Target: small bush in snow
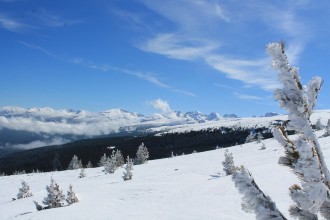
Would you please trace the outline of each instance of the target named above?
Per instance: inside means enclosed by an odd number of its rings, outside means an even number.
[[[79,158],[75,155],[74,155],[68,167],[68,170],[81,169],[83,167],[82,164],[81,160],[79,160]]]
[[[82,167],[80,174],[79,173],[79,178],[83,178],[86,177],[85,169],[83,168]]]
[[[23,199],[21,198],[31,197],[32,195],[31,191],[30,193],[30,188],[28,184],[24,181],[21,182],[22,187],[20,188],[19,189],[19,193],[17,195],[17,199]]]
[[[104,154],[100,159],[99,164],[98,162],[98,166],[103,167],[101,166],[105,166],[105,165],[110,159],[105,153]]]
[[[149,153],[147,148],[144,144],[143,142],[138,148],[136,155],[136,157],[134,163],[137,165],[147,163],[149,157]]]
[[[261,132],[258,132],[257,135],[257,143],[261,143],[261,142],[263,139],[264,138]]]
[[[315,129],[318,130],[322,130],[324,127],[321,122],[321,118],[318,118],[315,125]]]
[[[117,149],[116,151],[112,151],[112,154],[111,159],[114,159],[116,162],[116,166],[119,167],[123,166],[125,164],[123,156],[121,153],[121,151]]]
[[[113,158],[115,157],[111,158],[105,163],[104,168],[106,170],[103,170],[107,173],[114,173],[117,168],[118,168],[117,165],[115,158]]]
[[[65,197],[62,192],[63,191],[59,189],[59,185],[55,182],[53,178],[51,178],[51,182],[49,186],[46,186],[47,194],[48,192],[47,197],[44,198],[43,203],[43,204],[47,206],[47,208],[56,208],[61,207],[64,205],[63,202]]]
[[[79,201],[74,192],[72,188],[72,186],[70,183],[69,190],[67,191],[67,195],[66,200],[69,206],[70,205],[74,203],[77,203]]]
[[[265,150],[266,148],[265,144],[263,142],[259,150]]]
[[[255,141],[255,134],[252,132],[250,132],[250,133],[247,137],[245,141],[245,143],[249,143]],[[237,143],[236,144],[237,146]]]
[[[86,166],[86,168],[92,168],[93,166],[91,162],[89,160],[88,163]]]
[[[226,149],[224,155],[225,155],[225,159],[222,163],[223,167],[224,172],[225,170],[226,175],[230,175],[234,173],[236,170],[237,169],[234,164],[232,153],[230,153],[229,154],[228,149]]]
[[[130,156],[127,156],[127,160],[124,173],[123,172],[124,176],[123,177],[124,181],[131,180],[132,178],[132,172],[131,172],[133,169],[133,160],[128,157]]]

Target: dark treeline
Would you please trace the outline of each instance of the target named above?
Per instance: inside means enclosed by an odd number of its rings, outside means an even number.
[[[160,136],[150,135],[134,137],[132,136],[89,139],[82,140],[58,146],[51,146],[39,148],[13,153],[5,156],[0,159],[0,173],[11,174],[16,171],[21,171],[32,172],[32,170],[46,171],[61,170],[66,170],[74,154],[82,160],[84,167],[90,161],[93,166],[97,166],[101,156],[105,153],[110,156],[112,150],[108,147],[114,146],[121,151],[125,158],[129,155],[131,158],[135,158],[136,150],[143,141],[149,150],[150,160],[170,157],[173,151],[173,155],[189,154],[195,151],[199,152],[216,149],[216,146],[223,148],[239,144],[243,144],[252,129],[236,127],[232,128],[224,127],[216,129],[209,129],[197,131],[192,131],[184,133],[171,133]],[[261,132],[265,139],[273,137],[270,131],[267,127],[253,129],[254,132]]]

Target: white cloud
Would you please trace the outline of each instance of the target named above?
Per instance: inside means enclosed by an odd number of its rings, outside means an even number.
[[[21,149],[25,150],[30,149],[37,148],[45,146],[57,145],[61,145],[69,142],[71,141],[66,139],[60,138],[55,138],[50,140],[44,141],[33,141],[29,143],[25,144],[21,144],[11,145],[11,146],[7,144],[6,148],[10,147],[14,149]]]
[[[151,101],[150,100],[150,104],[154,107],[153,108],[160,110],[165,113],[170,112],[172,111],[167,101],[163,100],[158,98],[158,99]]]
[[[258,96],[249,95],[237,93],[238,92],[234,92],[234,94],[237,98],[245,100],[263,100],[265,99]]]
[[[192,60],[200,58],[204,55],[210,53],[218,47],[216,43],[203,39],[194,39],[187,37],[183,36],[179,33],[167,33],[163,34],[159,34],[154,38],[148,40],[143,44],[138,47],[147,52],[151,52],[160,54],[166,56],[170,58],[186,60]]]
[[[4,15],[0,15],[0,27],[9,31],[11,31],[17,33],[21,33],[32,27],[33,26],[29,26],[23,23],[19,22],[14,19]]]

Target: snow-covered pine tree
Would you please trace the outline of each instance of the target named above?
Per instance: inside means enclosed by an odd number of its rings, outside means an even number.
[[[230,175],[234,173],[236,171],[237,167],[235,167],[233,159],[232,153],[229,153],[228,149],[226,149],[224,154],[225,158],[226,159],[222,162],[223,168],[224,172],[225,170],[226,175]]]
[[[85,169],[83,168],[82,168],[78,178],[82,178],[86,177]]]
[[[103,166],[111,159],[104,153],[104,154],[100,159],[99,164],[98,162],[98,166],[102,167]]]
[[[321,122],[321,118],[318,118],[315,125],[315,129],[318,130],[322,130],[324,127],[322,123]]]
[[[123,181],[131,180],[132,178],[132,172],[131,172],[133,169],[133,160],[128,157],[130,156],[127,156],[127,161],[126,159],[127,163],[126,161],[125,171],[123,172],[124,176],[122,178],[125,180]]]
[[[88,163],[86,166],[86,168],[92,168],[93,166],[91,162],[89,160]]]
[[[117,149],[116,151],[112,151],[112,154],[111,158],[115,158],[114,159],[116,162],[116,166],[119,167],[123,166],[125,164],[123,155],[122,155],[120,150]]]
[[[72,186],[70,183],[69,190],[67,191],[67,195],[66,200],[69,206],[70,205],[74,203],[77,203],[79,201],[75,194],[75,193],[72,188]]]
[[[323,137],[327,137],[330,136],[330,119],[328,119],[327,126],[325,128],[325,134],[324,132]]]
[[[79,158],[75,155],[74,155],[67,169],[70,170],[79,169],[83,167],[82,164],[81,160],[79,160]]]
[[[246,138],[245,143],[249,143],[255,141],[255,133],[251,132],[250,133]]]
[[[17,199],[23,199],[21,198],[31,197],[33,195],[30,191],[30,188],[28,184],[24,181],[21,182],[22,187],[20,188],[19,189],[19,193],[17,195]]]
[[[65,198],[65,197],[62,192],[63,191],[59,189],[59,185],[55,182],[53,178],[51,178],[51,182],[49,186],[46,186],[47,194],[48,192],[47,197],[44,198],[43,203],[43,204],[47,206],[46,208],[54,208],[61,207],[63,206],[63,202]]]
[[[233,173],[232,178],[234,182],[236,187],[243,196],[242,201],[242,209],[246,212],[255,212],[257,220],[284,220],[286,219],[283,215],[277,208],[275,204],[271,199],[271,198],[263,193],[254,180],[254,179],[248,170],[243,166],[242,166]]]
[[[289,208],[291,217],[302,219],[317,219],[317,212],[321,211],[321,213],[324,217],[329,216],[329,211],[326,211],[329,203],[330,174],[326,164],[318,141],[313,131],[310,121],[310,116],[316,103],[318,93],[323,83],[320,77],[315,77],[310,81],[308,86],[303,86],[300,81],[298,69],[289,65],[285,52],[284,43],[272,43],[267,46],[267,51],[272,58],[272,67],[278,71],[278,78],[284,87],[275,90],[275,98],[280,104],[280,106],[288,111],[288,122],[285,127],[281,126],[273,130],[274,137],[285,149],[285,156],[280,158],[279,163],[291,167],[301,180],[301,185],[294,184],[290,189],[290,195],[295,204]],[[296,131],[299,135],[298,139],[291,141],[287,134],[286,129]]]
[[[264,138],[261,132],[258,132],[257,135],[257,143],[261,143],[261,142]]]
[[[104,165],[105,173],[114,173],[117,168],[118,168],[117,165],[115,157],[113,157],[109,159]]]
[[[149,157],[149,153],[147,148],[144,144],[143,142],[138,148],[136,155],[136,157],[134,163],[137,165],[147,163]]]

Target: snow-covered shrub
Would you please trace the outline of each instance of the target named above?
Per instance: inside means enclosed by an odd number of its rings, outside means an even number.
[[[263,193],[254,180],[254,179],[248,170],[242,165],[237,171],[233,173],[232,178],[234,182],[236,187],[243,196],[242,201],[242,209],[247,212],[255,212],[257,220],[267,220],[271,219],[282,220],[287,219],[283,215],[277,208],[275,204],[271,199],[271,198]]]
[[[133,160],[128,157],[130,156],[127,156],[127,161],[126,159],[127,163],[126,161],[125,171],[122,173],[125,174],[121,177],[125,180],[124,181],[130,180],[132,179],[132,175],[133,175],[131,171],[133,170]]]
[[[123,166],[125,164],[123,155],[122,155],[120,150],[117,149],[116,151],[112,151],[112,154],[111,159],[114,159],[116,162],[116,166],[119,167]]]
[[[264,138],[261,132],[258,132],[257,135],[257,143],[261,143],[261,142],[263,139]]]
[[[111,159],[104,153],[104,154],[100,159],[99,164],[98,162],[98,166],[102,167],[103,166]]]
[[[324,127],[322,123],[321,122],[321,118],[318,118],[315,125],[315,129],[318,130],[322,130]]]
[[[265,150],[266,148],[265,144],[263,142],[259,150]]]
[[[325,134],[324,132],[323,137],[327,137],[330,136],[330,119],[328,119],[327,126],[325,128]]]
[[[51,182],[49,186],[46,186],[47,194],[48,192],[47,197],[44,198],[43,203],[43,204],[47,206],[47,208],[54,208],[61,207],[64,205],[63,202],[65,198],[65,197],[62,192],[63,191],[59,189],[59,185],[55,182],[53,178],[51,178]]]
[[[17,199],[23,199],[21,198],[31,197],[32,195],[31,191],[30,193],[30,188],[28,184],[24,181],[22,181],[21,184],[22,185],[20,189],[19,187],[19,193],[17,195]]]
[[[74,192],[72,188],[72,186],[70,183],[69,190],[67,191],[67,195],[66,200],[69,206],[70,205],[74,203],[77,203],[79,201]]]
[[[245,143],[249,143],[255,141],[255,133],[251,132],[250,133],[246,138]]]
[[[116,161],[114,157],[110,158],[104,165],[104,171],[107,173],[114,173],[117,168],[118,168],[117,165]]]
[[[82,164],[81,160],[79,160],[79,158],[75,155],[74,155],[67,169],[70,170],[79,169],[83,167]]]
[[[324,205],[328,204],[330,178],[330,174],[326,164],[318,141],[313,131],[310,121],[310,117],[316,103],[318,93],[323,83],[320,77],[315,77],[310,81],[308,86],[303,86],[300,81],[298,69],[289,65],[285,52],[284,43],[272,43],[267,46],[267,52],[272,56],[272,65],[278,72],[278,78],[283,87],[275,90],[275,99],[279,102],[281,107],[288,111],[288,122],[285,126],[279,126],[273,130],[274,137],[285,149],[285,156],[280,158],[279,163],[288,166],[293,169],[293,172],[298,175],[301,181],[301,185],[295,184],[290,189],[290,195],[295,204],[290,207],[290,213],[292,217],[302,219],[317,219],[316,213],[320,211],[323,216]],[[299,135],[298,140],[290,140],[285,129],[296,131]]]
[[[136,157],[134,163],[137,165],[147,163],[149,157],[149,153],[147,148],[144,144],[143,142],[138,148],[136,155]]]
[[[85,169],[83,168],[82,168],[78,178],[82,178],[86,177]]]
[[[91,162],[89,160],[88,163],[86,166],[86,168],[92,168],[93,166]]]
[[[226,175],[230,175],[234,173],[236,171],[237,167],[235,167],[233,159],[232,153],[230,153],[229,154],[228,149],[226,149],[224,154],[225,158],[226,159],[222,162],[223,168],[224,172],[225,170]]]

